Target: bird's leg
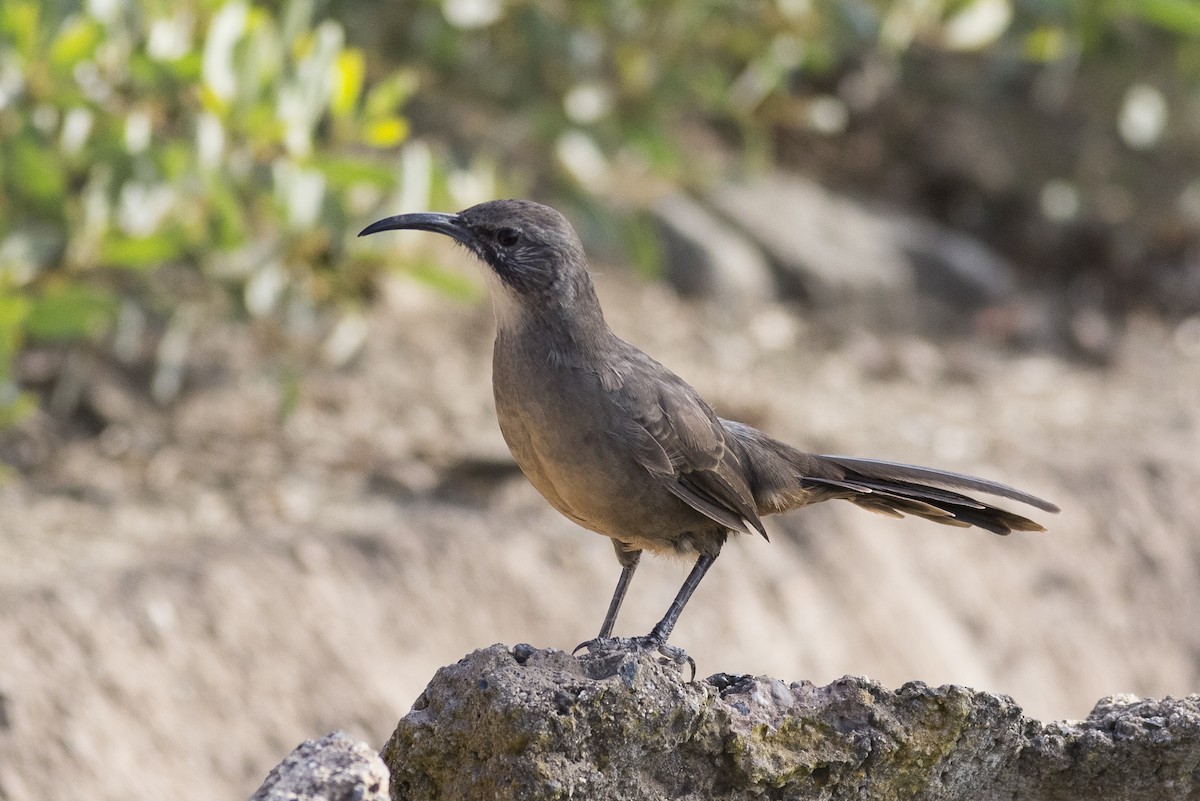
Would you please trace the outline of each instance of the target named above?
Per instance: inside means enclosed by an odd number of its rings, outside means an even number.
[[[597,638],[601,640],[610,638],[615,624],[616,619],[634,573],[640,561],[641,551],[626,552],[618,541],[612,540],[613,544],[622,565],[622,570],[599,634]]]
[[[668,645],[667,640],[683,609],[708,570],[716,560],[717,554],[701,554],[664,616],[648,635],[630,638],[613,638],[605,635],[576,647],[575,652],[585,647],[592,651],[614,648],[627,650],[655,650],[678,664],[689,663],[693,679],[695,675],[695,662],[683,649]],[[614,618],[628,580],[627,575],[632,576],[633,567],[626,567],[623,572],[602,633],[611,631],[609,616]]]
[[[673,629],[683,609],[707,571],[715,561],[716,555],[701,554],[698,558],[694,566],[662,619],[654,627],[646,639],[658,645],[661,651]]]
[[[695,679],[696,669],[695,661],[681,648],[667,644],[667,640],[675,625],[684,607],[710,567],[715,562],[716,554],[701,554],[664,616],[647,636],[633,638],[634,646],[652,648],[676,663],[681,665],[686,662],[691,667],[691,677]]]
[[[633,575],[639,563],[641,554],[640,550],[629,551],[617,540],[613,538],[612,543],[618,559],[623,568],[612,597],[599,634],[596,638],[579,644],[571,653],[575,653],[585,648],[594,649],[595,646],[612,641],[612,631]]]

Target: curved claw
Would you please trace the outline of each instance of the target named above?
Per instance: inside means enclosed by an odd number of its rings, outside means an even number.
[[[657,646],[657,652],[679,665],[681,665],[685,662],[690,666],[691,674],[689,681],[695,681],[696,671],[696,665],[695,660],[682,649],[662,643]]]
[[[593,652],[601,650],[613,650],[618,649],[629,650],[633,650],[641,648],[634,640],[638,638],[598,637],[583,642],[578,645],[572,650],[571,654],[575,655],[582,649],[586,648],[589,652]]]

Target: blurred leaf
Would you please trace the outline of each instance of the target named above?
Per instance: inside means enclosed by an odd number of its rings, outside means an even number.
[[[402,71],[395,74],[376,85],[368,92],[365,105],[366,115],[370,118],[380,118],[393,115],[400,109],[416,89],[416,80],[414,75],[406,71]]]
[[[370,121],[364,126],[363,139],[366,144],[379,148],[393,147],[399,144],[408,136],[408,123],[402,118],[394,116]]]
[[[679,168],[682,154],[675,141],[671,136],[669,131],[658,125],[656,121],[647,119],[643,125],[630,126],[629,137],[630,144],[637,147],[639,151],[651,164],[664,173],[673,172]]]
[[[39,203],[56,204],[62,200],[66,190],[66,176],[65,169],[60,158],[50,146],[40,143],[34,137],[26,135],[14,143],[10,158],[9,168],[17,191],[26,198]]]
[[[240,200],[229,183],[222,178],[212,182],[209,187],[208,196],[212,204],[212,226],[214,234],[214,244],[221,249],[231,249],[245,240],[247,233],[245,210]]]
[[[359,158],[327,156],[317,155],[312,164],[324,174],[330,186],[336,189],[343,189],[354,184],[364,182],[380,187],[389,188],[395,181],[395,172],[393,167],[379,165]]]
[[[29,313],[30,302],[25,296],[9,294],[0,289],[0,377],[6,375],[9,366],[7,362],[15,355],[20,346],[22,337],[22,330]]]
[[[93,335],[106,326],[114,318],[118,305],[116,298],[107,291],[83,284],[58,284],[34,298],[25,321],[25,327],[31,336],[44,340],[60,340],[77,339]]]
[[[182,83],[194,83],[199,81],[202,69],[202,56],[200,52],[193,51],[187,53],[179,58],[168,62],[163,62],[163,67],[171,72],[174,78]]]
[[[1058,26],[1042,25],[1027,34],[1025,41],[1025,53],[1026,57],[1038,62],[1051,62],[1061,58],[1066,50],[1067,38],[1063,29]]]
[[[183,247],[177,236],[169,232],[159,232],[146,237],[136,238],[112,235],[103,242],[100,249],[99,259],[102,264],[134,269],[153,267],[174,260],[182,255]]]
[[[291,57],[296,60],[301,60],[312,52],[316,38],[315,34],[311,31],[306,31],[293,38],[291,44]]]
[[[228,104],[207,84],[201,84],[199,88],[199,96],[203,109],[210,112],[219,117],[224,118],[228,110]]]
[[[435,263],[426,261],[414,262],[405,272],[423,283],[459,300],[476,300],[484,296],[484,291],[478,284],[463,277],[448,271]]]
[[[1137,14],[1146,21],[1156,24],[1174,33],[1192,36],[1200,34],[1200,4],[1194,0],[1141,0],[1123,7]]]
[[[192,143],[187,141],[170,141],[158,149],[156,161],[164,178],[171,182],[184,182],[188,177],[194,163],[193,148]]]
[[[37,409],[37,399],[32,393],[21,391],[12,383],[5,385],[0,383],[0,429],[11,427],[25,419]],[[7,479],[9,471],[8,465],[0,465],[0,479]]]
[[[27,61],[33,61],[36,56],[38,38],[39,5],[31,0],[6,0],[0,7],[0,30],[15,46],[18,53]]]
[[[50,49],[50,60],[53,65],[61,69],[67,69],[93,54],[102,34],[100,26],[91,19],[84,17],[75,17],[66,25],[55,39]]]
[[[335,79],[333,85],[333,94],[331,102],[331,111],[338,116],[348,116],[354,109],[362,90],[365,67],[364,59],[362,53],[355,49],[347,49],[338,55],[335,65]]]

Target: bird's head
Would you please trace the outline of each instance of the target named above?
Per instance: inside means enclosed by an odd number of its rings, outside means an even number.
[[[364,229],[359,237],[385,230],[408,229],[431,231],[447,235],[470,250],[486,264],[497,280],[490,281],[494,294],[503,293],[527,307],[547,306],[553,301],[571,303],[581,286],[590,287],[582,245],[568,221],[556,210],[528,200],[497,200],[483,203],[454,214],[428,212],[398,215],[380,220]]]

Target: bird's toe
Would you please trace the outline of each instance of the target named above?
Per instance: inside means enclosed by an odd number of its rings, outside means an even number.
[[[571,653],[576,654],[585,648],[589,655],[600,656],[615,653],[633,653],[656,652],[678,666],[686,664],[690,667],[691,680],[695,680],[696,666],[694,659],[681,648],[667,644],[653,634],[634,637],[615,637],[595,638],[579,644]]]

